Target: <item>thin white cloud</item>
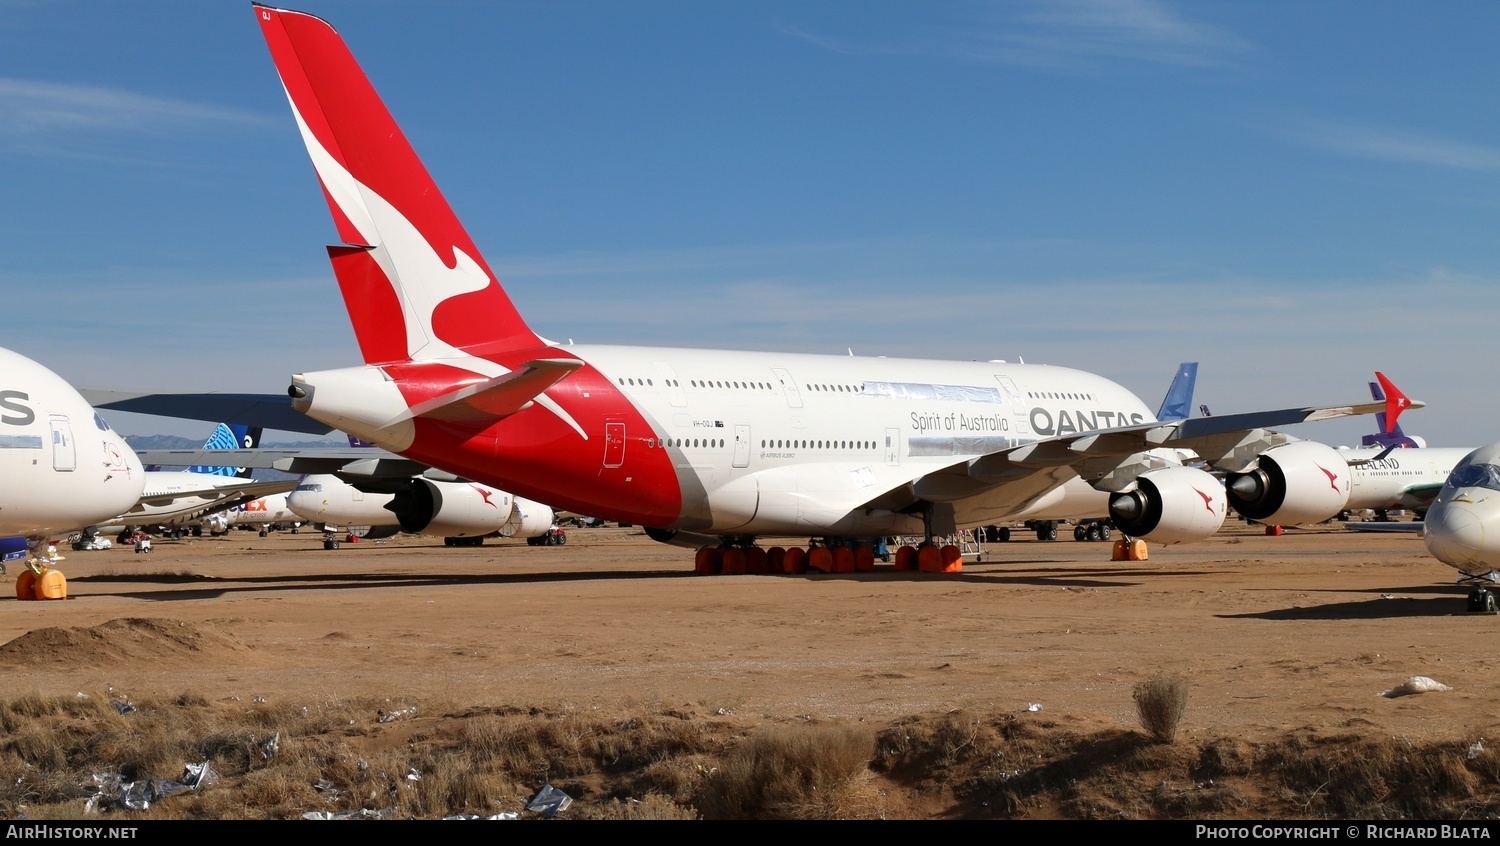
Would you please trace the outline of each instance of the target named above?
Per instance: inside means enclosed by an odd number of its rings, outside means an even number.
[[[1231,57],[1254,49],[1250,42],[1219,27],[1189,19],[1170,4],[1154,0],[1049,0],[988,8],[980,18],[965,25],[929,28],[925,33],[897,36],[882,46],[810,31],[803,27],[782,23],[775,24],[781,32],[843,55],[941,55],[969,60],[1061,69],[1081,70],[1109,60],[1201,67],[1222,65]]]
[[[1034,5],[1018,16],[1018,29],[1005,34],[998,40],[1016,55],[1047,62],[1080,57],[1110,57],[1165,64],[1204,66],[1220,64],[1226,56],[1251,49],[1249,42],[1215,26],[1187,19],[1169,4],[1152,0],[1050,0]]]
[[[0,136],[38,140],[50,137],[119,132],[158,134],[193,126],[218,125],[253,125],[270,122],[266,117],[214,105],[148,96],[120,89],[0,77]]]
[[[1486,172],[1500,170],[1500,148],[1460,142],[1417,133],[1349,121],[1312,119],[1277,133],[1304,144],[1343,154],[1361,158],[1412,163]]]

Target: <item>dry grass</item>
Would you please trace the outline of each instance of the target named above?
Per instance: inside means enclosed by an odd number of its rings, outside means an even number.
[[[1177,674],[1159,673],[1149,679],[1138,684],[1134,689],[1134,699],[1140,721],[1151,737],[1160,743],[1171,743],[1175,738],[1179,724],[1186,711],[1188,700],[1188,685],[1184,678]]]
[[[869,780],[868,766],[874,750],[874,734],[859,724],[827,723],[769,727],[735,747],[720,768],[711,775],[699,797],[698,807],[707,819],[864,819],[881,817],[880,806]]]
[[[722,714],[707,706],[626,705],[617,710],[569,707],[456,709],[438,704],[344,701],[298,704],[208,700],[194,693],[133,702],[134,710],[121,714],[107,693],[83,697],[20,696],[0,704],[0,816],[76,820],[99,790],[96,775],[115,775],[125,781],[182,780],[186,764],[208,761],[220,779],[208,788],[154,801],[145,811],[106,806],[102,815],[119,819],[284,819],[316,814],[417,818],[513,813],[532,818],[525,802],[549,782],[575,799],[563,819],[854,819],[889,818],[1270,819],[1475,819],[1500,814],[1500,755],[1471,748],[1469,738],[1419,748],[1402,740],[1293,733],[1259,745],[1239,737],[1156,744],[1122,726],[1060,722],[1048,715],[962,711],[902,718],[880,728],[845,720],[788,724]]]

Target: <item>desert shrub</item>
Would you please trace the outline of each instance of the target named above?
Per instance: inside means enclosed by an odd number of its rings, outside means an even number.
[[[729,755],[723,766],[708,779],[697,804],[705,819],[844,819],[878,816],[874,793],[869,788],[869,763],[874,750],[874,735],[862,726],[851,724],[806,724],[772,728],[741,743]]]
[[[1186,680],[1175,674],[1159,673],[1135,686],[1134,695],[1137,713],[1142,725],[1153,739],[1161,743],[1170,743],[1174,740],[1178,726],[1186,710],[1188,699],[1188,688]]]

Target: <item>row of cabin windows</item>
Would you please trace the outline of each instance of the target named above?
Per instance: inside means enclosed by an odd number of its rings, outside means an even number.
[[[776,449],[784,448],[807,449],[875,449],[876,442],[854,441],[794,440],[763,440],[760,447]]]
[[[1071,392],[1028,392],[1028,396],[1032,399],[1064,399],[1092,401],[1096,398],[1091,394]]]
[[[691,380],[690,386],[696,388],[719,388],[748,389],[769,391],[775,389],[771,384],[762,382]],[[640,379],[627,377],[618,377],[617,382],[622,386],[631,386],[654,387],[654,380],[647,378]],[[664,379],[664,385],[670,387],[681,387],[680,382],[674,379]]]
[[[696,388],[746,389],[767,391],[774,390],[775,386],[769,383],[754,381],[690,380],[690,386]],[[839,385],[813,384],[806,387],[813,392],[831,392],[860,393],[863,385]],[[649,378],[640,379],[629,377],[618,377],[617,382],[622,386],[631,386],[654,387],[654,380]],[[671,387],[680,387],[680,383],[674,379],[664,379],[664,385]]]
[[[793,440],[772,440],[762,439],[761,448],[779,449],[784,448],[817,449],[874,449],[877,445],[871,441]],[[678,448],[723,448],[727,442],[723,439],[713,439],[685,438],[669,439],[663,438],[659,442],[654,439],[647,439],[647,447]]]

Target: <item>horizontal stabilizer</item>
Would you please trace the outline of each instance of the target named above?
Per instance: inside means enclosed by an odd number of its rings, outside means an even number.
[[[233,461],[238,466],[263,469],[272,469],[294,474],[348,473],[352,475],[410,476],[422,473],[429,466],[382,450],[367,448],[330,447],[326,448],[263,448],[243,450],[212,450],[212,456]],[[187,449],[183,450],[140,450],[141,460],[166,465],[182,465],[200,461],[208,451]]]
[[[213,422],[221,421],[268,429],[321,435],[330,432],[332,428],[295,410],[287,394],[137,392],[99,389],[81,389],[80,392],[95,409],[109,409],[143,414]],[[181,463],[222,465],[224,456],[208,456],[207,461],[177,462]]]
[[[536,397],[582,366],[583,362],[576,359],[541,359],[528,362],[517,370],[443,394],[410,407],[407,411],[385,423],[382,428],[388,428],[409,419],[422,418],[454,422],[477,421],[492,421],[509,416],[528,407]]]

